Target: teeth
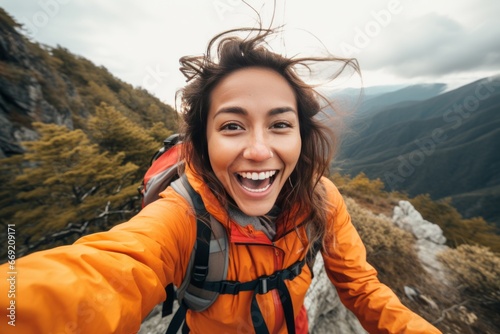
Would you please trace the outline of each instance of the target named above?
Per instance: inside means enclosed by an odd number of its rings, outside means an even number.
[[[274,171],[259,172],[261,173],[253,172],[244,172],[238,174],[241,176],[241,177],[253,180],[263,180],[271,177],[275,175],[276,174],[276,170],[272,170]]]
[[[268,189],[271,185],[269,183],[266,187],[259,189],[255,189],[249,188],[245,186],[242,187],[244,188],[248,191],[256,193],[263,192]]]

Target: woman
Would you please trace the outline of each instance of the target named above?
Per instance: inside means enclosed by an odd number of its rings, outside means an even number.
[[[371,333],[440,333],[437,329],[403,306],[392,291],[378,281],[375,270],[366,261],[364,247],[352,224],[341,196],[333,184],[324,177],[334,152],[335,135],[315,117],[321,110],[319,95],[296,74],[297,67],[316,61],[340,61],[343,67],[356,65],[355,61],[330,58],[290,59],[274,53],[264,47],[265,40],[274,32],[266,30],[248,30],[250,37],[241,40],[226,33],[217,36],[210,42],[205,56],[181,58],[181,69],[190,82],[182,92],[182,111],[185,123],[184,136],[185,175],[190,184],[201,197],[208,212],[224,226],[229,238],[229,263],[226,280],[245,282],[272,274],[304,259],[311,245],[320,243],[326,271],[344,304],[357,315],[364,327]],[[171,188],[167,188],[160,199],[145,208],[131,220],[108,231],[83,237],[74,244],[28,255],[17,262],[16,299],[16,327],[7,327],[5,319],[0,326],[2,332],[25,333],[135,333],[153,307],[165,299],[165,286],[173,282],[178,287],[182,281],[196,237],[195,214],[185,199]],[[303,307],[304,298],[311,281],[311,272],[307,266],[301,266],[297,276],[285,281],[285,290],[274,289],[257,294],[248,290],[233,294],[221,294],[206,311],[187,313],[186,321],[191,333],[307,333],[307,317]],[[1,305],[4,310],[10,306],[6,294],[1,294]],[[4,280],[0,283],[3,292],[6,284]],[[3,272],[9,272],[7,266],[1,266]],[[261,315],[256,316],[254,305]],[[286,290],[287,296],[279,295]]]

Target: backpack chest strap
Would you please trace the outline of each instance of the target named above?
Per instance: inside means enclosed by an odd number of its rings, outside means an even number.
[[[287,280],[292,280],[300,274],[305,263],[304,259],[293,264],[287,268],[276,272],[271,275],[258,277],[254,280],[246,282],[232,281],[226,280],[215,282],[206,281],[202,283],[201,288],[223,294],[237,294],[242,291],[254,291],[259,294],[264,294],[279,287],[279,282]]]
[[[287,330],[288,334],[295,334],[295,323],[293,307],[290,295],[284,280],[292,280],[300,274],[307,260],[303,259],[293,264],[288,268],[278,271],[271,275],[258,277],[257,279],[248,282],[230,281],[211,282],[207,281],[203,282],[202,287],[204,289],[216,292],[220,294],[237,294],[242,291],[254,291],[251,306],[252,323],[257,334],[268,334],[269,332],[256,298],[257,294],[265,294],[272,290],[278,290],[281,303],[284,311]]]

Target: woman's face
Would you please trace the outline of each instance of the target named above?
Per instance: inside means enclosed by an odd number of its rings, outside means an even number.
[[[275,203],[282,188],[295,167],[300,154],[301,142],[296,99],[293,89],[283,77],[273,70],[256,67],[250,67],[233,72],[219,82],[211,93],[207,127],[208,152],[211,165],[215,174],[241,210],[248,215],[255,216],[263,215],[269,212]]]

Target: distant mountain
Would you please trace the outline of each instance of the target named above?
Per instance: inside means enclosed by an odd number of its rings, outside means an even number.
[[[401,84],[399,85],[387,85],[369,86],[363,88],[363,93],[365,98],[370,98],[384,94],[396,91],[404,88],[409,85]],[[360,92],[360,88],[353,88],[349,87],[349,88],[340,89],[332,94],[332,97],[339,96],[353,96],[357,97]]]
[[[398,91],[404,95],[397,97],[397,92],[389,93],[392,101],[400,101],[380,108],[379,98],[373,98],[373,110],[358,117],[352,126],[352,132],[345,141],[335,165],[351,176],[364,171],[370,178],[380,178],[389,189],[406,191],[411,195],[429,193],[433,199],[451,197],[455,205],[465,217],[480,216],[500,226],[500,181],[500,91],[500,76],[483,79],[422,101],[409,101],[404,98],[412,98],[405,89]],[[434,95],[443,86],[435,86],[429,93]],[[365,108],[370,108],[368,100]]]
[[[356,104],[355,108],[358,115],[368,112],[376,112],[388,106],[397,104],[401,102],[408,103],[425,100],[438,95],[445,91],[447,85],[443,83],[438,83],[434,84],[396,85],[370,86],[362,89],[350,88],[342,89],[330,95],[333,100],[347,100],[352,101]]]
[[[399,103],[406,103],[406,104],[418,101],[422,101],[436,96],[442,93],[446,89],[447,85],[443,83],[438,83],[434,84],[421,84],[408,86],[395,91],[389,92],[364,99],[364,100],[357,113],[374,112],[381,110],[381,109],[391,105],[395,105]]]

